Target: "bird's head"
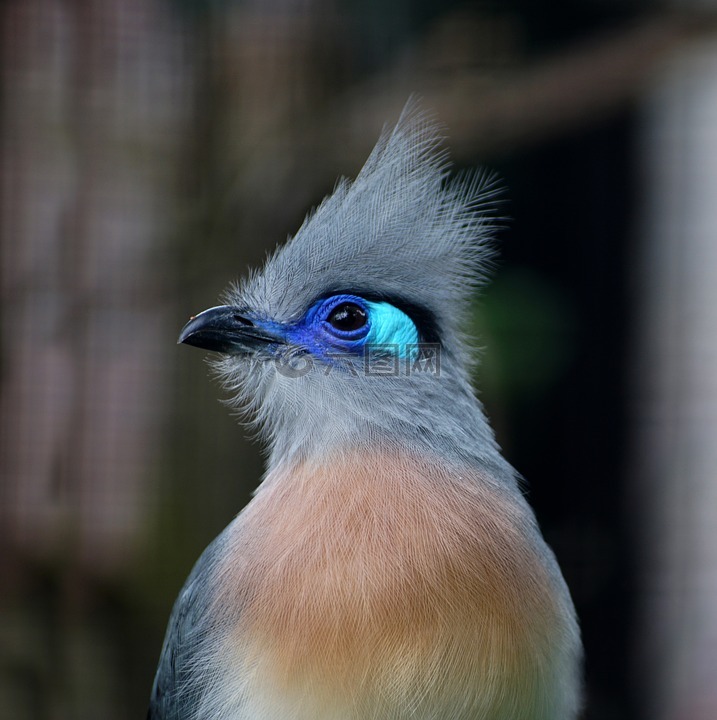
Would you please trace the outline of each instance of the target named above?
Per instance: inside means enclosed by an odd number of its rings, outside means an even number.
[[[460,454],[475,446],[476,433],[484,434],[483,452],[495,445],[469,382],[469,355],[465,335],[470,299],[491,255],[489,244],[495,221],[497,186],[493,179],[482,174],[451,179],[438,127],[412,105],[406,109],[395,128],[383,134],[355,181],[340,180],[336,188],[305,221],[295,236],[271,256],[263,269],[229,291],[223,305],[201,312],[184,327],[179,341],[221,353],[216,367],[239,407],[245,407],[266,433],[275,454],[310,453],[314,447],[345,443],[385,441],[444,443]]]

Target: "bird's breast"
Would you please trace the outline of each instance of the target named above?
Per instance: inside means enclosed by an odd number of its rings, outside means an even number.
[[[226,685],[238,711],[232,717],[304,719],[493,718],[558,718],[557,679],[574,631],[571,607],[525,504],[510,491],[476,473],[390,453],[366,455],[352,451],[321,464],[307,462],[274,470],[237,522],[218,572],[217,613],[227,619],[222,653]]]

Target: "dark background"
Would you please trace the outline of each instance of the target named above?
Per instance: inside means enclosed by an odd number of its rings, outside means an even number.
[[[657,302],[703,282],[701,274],[670,276],[670,249],[683,238],[660,233],[655,216],[679,228],[682,204],[660,205],[670,177],[672,200],[709,174],[679,140],[702,116],[674,99],[710,97],[710,80],[682,57],[715,57],[716,24],[710,12],[643,1],[369,2],[322,0],[254,2],[181,0],[9,0],[0,5],[2,37],[2,187],[0,384],[0,715],[15,720],[143,717],[171,603],[199,553],[245,503],[262,473],[261,452],[222,405],[200,353],[175,346],[177,333],[189,315],[214,304],[222,290],[298,227],[305,212],[331,190],[338,174],[355,175],[385,123],[393,123],[412,92],[443,122],[456,168],[487,166],[504,178],[510,221],[499,235],[500,256],[493,282],[476,301],[475,331],[484,349],[476,381],[506,455],[527,481],[530,500],[561,564],[581,618],[587,657],[587,719],[714,718],[717,650],[707,623],[716,564],[683,563],[694,550],[684,528],[717,526],[714,512],[701,520],[694,513],[712,485],[709,471],[695,483],[691,503],[673,524],[669,504],[691,475],[652,472],[687,453],[700,458],[710,438],[690,436],[691,423],[669,425],[669,448],[653,428],[692,406],[680,402],[679,383],[691,358],[674,352],[689,339],[689,313],[664,329]],[[694,246],[691,262],[708,269],[710,226],[707,244]],[[680,624],[695,607],[694,627]]]

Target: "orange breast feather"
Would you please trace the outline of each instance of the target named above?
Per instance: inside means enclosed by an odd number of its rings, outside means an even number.
[[[235,548],[220,571],[221,587],[216,602],[226,609],[241,600],[242,609],[230,634],[243,690],[250,695],[287,699],[286,718],[330,718],[539,718],[550,715],[550,653],[561,631],[561,613],[554,588],[524,504],[482,478],[392,454],[375,455],[369,459],[346,454],[322,465],[307,463],[282,469],[269,478],[243,514],[233,541]]]

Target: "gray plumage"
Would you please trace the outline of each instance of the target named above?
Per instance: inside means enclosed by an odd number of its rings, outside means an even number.
[[[214,365],[237,408],[242,408],[261,432],[270,450],[267,479],[257,493],[271,492],[280,469],[321,462],[324,457],[398,452],[476,474],[486,492],[506,506],[521,538],[539,554],[561,626],[549,646],[556,657],[546,661],[546,690],[531,690],[544,708],[530,717],[569,720],[578,711],[580,644],[571,601],[557,566],[518,487],[516,473],[503,458],[470,383],[471,354],[465,331],[472,292],[483,279],[491,253],[490,239],[495,213],[496,183],[484,174],[451,179],[446,155],[440,148],[440,130],[411,104],[393,129],[384,133],[354,183],[341,179],[332,195],[310,214],[293,239],[275,252],[263,269],[227,292],[225,306],[200,315],[183,330],[182,341],[225,353]],[[217,620],[214,587],[227,558],[243,569],[259,546],[247,529],[246,513],[242,513],[200,558],[177,601],[169,625],[152,694],[149,719],[160,720],[263,720],[274,717],[271,703],[262,704],[242,682],[239,671],[227,671],[220,656],[230,628],[238,623],[252,588],[239,590],[234,607]],[[419,340],[439,349],[440,373],[421,371],[410,355],[401,356],[396,375],[375,377],[356,353],[316,351],[307,318],[325,298],[347,295],[397,307],[416,324]],[[477,715],[467,710],[459,718],[507,720],[506,714]],[[407,709],[405,717],[440,720],[444,714],[414,714]],[[237,689],[222,695],[229,672]],[[327,710],[321,717],[350,720]],[[295,719],[311,717],[297,705]],[[389,720],[389,715],[375,714],[374,720]]]
[[[354,183],[342,178],[333,192],[305,221],[294,237],[276,251],[262,270],[231,290],[224,298],[227,304],[257,310],[266,318],[287,324],[300,318],[315,298],[346,290],[404,300],[430,313],[438,327],[441,346],[441,382],[420,373],[379,382],[362,374],[347,384],[342,374],[311,373],[297,378],[278,375],[270,362],[257,369],[254,357],[229,357],[215,365],[225,385],[236,394],[236,405],[249,404],[249,417],[265,431],[272,451],[280,456],[343,440],[333,434],[342,427],[342,434],[364,431],[351,425],[380,424],[388,431],[406,433],[412,441],[421,442],[426,431],[453,451],[475,456],[508,479],[514,473],[501,456],[469,382],[470,354],[465,334],[470,300],[477,285],[484,280],[486,267],[492,256],[491,234],[499,189],[494,177],[480,173],[451,181],[447,154],[440,150],[440,129],[411,104],[393,130],[384,133]],[[335,413],[337,422],[327,421]]]

